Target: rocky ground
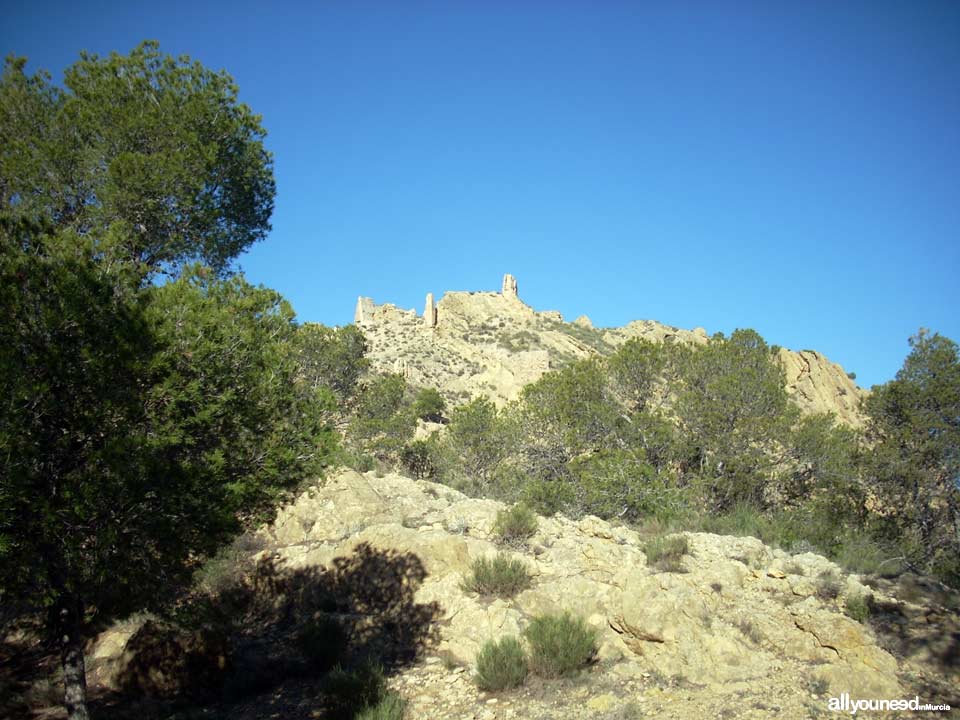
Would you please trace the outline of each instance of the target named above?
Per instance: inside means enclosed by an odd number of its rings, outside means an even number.
[[[246,614],[250,629],[270,614],[273,631],[234,638],[233,665],[248,664],[244,684],[269,675],[262,692],[254,689],[227,705],[213,703],[203,716],[308,718],[327,716],[317,699],[316,680],[296,671],[296,662],[285,656],[291,644],[277,618],[296,621],[318,608],[341,619],[355,647],[388,658],[388,684],[409,702],[408,718],[440,719],[704,717],[735,718],[810,718],[829,714],[827,700],[844,692],[860,698],[914,697],[958,705],[960,635],[950,598],[927,587],[908,592],[893,581],[867,582],[815,554],[790,555],[753,539],[686,533],[689,549],[676,573],[650,567],[643,549],[649,538],[598,519],[541,518],[538,530],[524,546],[503,547],[492,530],[500,502],[468,498],[445,486],[399,476],[345,471],[286,506],[249,549],[249,566],[258,569],[243,581],[248,591],[270,599]],[[531,680],[520,690],[491,693],[478,691],[472,677],[476,653],[486,640],[520,634],[534,615],[567,610],[585,618],[598,632],[599,650],[595,663],[571,680]],[[534,578],[530,588],[511,599],[486,599],[461,588],[472,561],[504,551],[523,561]],[[103,634],[91,649],[91,677],[95,687],[110,688],[131,660],[129,623]],[[868,597],[875,613],[863,624],[845,614],[847,599]]]

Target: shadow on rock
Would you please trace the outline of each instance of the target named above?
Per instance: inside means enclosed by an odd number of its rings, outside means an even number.
[[[240,583],[216,596],[193,601],[182,615],[192,629],[175,635],[148,622],[127,644],[115,685],[120,691],[97,701],[97,717],[167,717],[174,706],[203,712],[204,716],[259,717],[265,716],[351,718],[364,707],[375,702],[385,689],[385,676],[416,660],[423,650],[437,640],[440,609],[436,603],[417,603],[414,596],[428,574],[417,555],[376,548],[363,542],[349,555],[335,559],[331,566],[288,569],[269,556],[259,561]],[[150,711],[142,701],[146,695],[161,701]]]
[[[905,678],[907,687],[929,702],[945,702],[954,707],[960,706],[960,618],[957,612],[957,592],[928,579],[906,574],[894,581],[876,582],[888,595],[898,599],[893,602],[871,601],[869,623],[876,633],[882,647],[899,659],[913,660],[927,671]]]

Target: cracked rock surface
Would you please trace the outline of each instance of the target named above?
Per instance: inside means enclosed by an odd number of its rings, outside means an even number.
[[[494,713],[465,673],[444,669],[449,665],[470,669],[484,641],[521,633],[535,614],[568,610],[584,617],[599,633],[598,663],[589,671],[621,706],[628,701],[660,707],[670,698],[696,703],[701,711],[718,705],[706,698],[758,693],[751,702],[763,704],[763,688],[777,687],[776,704],[791,716],[805,716],[813,687],[830,694],[847,692],[856,697],[899,697],[904,690],[898,679],[898,661],[878,645],[870,629],[843,614],[845,598],[875,592],[825,558],[809,553],[791,556],[754,539],[685,532],[690,547],[679,573],[661,572],[647,564],[643,539],[634,531],[589,516],[577,521],[560,516],[540,519],[538,531],[523,548],[502,548],[492,531],[500,502],[468,498],[449,487],[390,474],[384,477],[347,471],[305,494],[281,512],[272,526],[264,530],[271,540],[273,558],[283,566],[298,568],[314,563],[331,563],[365,542],[380,549],[413,553],[423,561],[427,574],[415,595],[419,603],[434,603],[440,608],[439,635],[425,657],[435,659],[406,671],[392,682],[417,706],[438,710],[456,699],[463,716],[448,710],[450,717],[533,717],[508,700],[497,701]],[[472,560],[504,551],[525,562],[533,578],[531,588],[510,599],[485,599],[461,589]],[[834,597],[821,601],[815,591],[823,576],[833,577],[838,587]],[[594,697],[595,692],[567,683],[562,692]],[[557,717],[589,717],[579,707]]]

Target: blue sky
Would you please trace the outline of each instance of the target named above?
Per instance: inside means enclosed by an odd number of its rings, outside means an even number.
[[[272,235],[240,260],[249,279],[276,288],[291,300],[301,320],[346,324],[359,294],[420,309],[426,291],[498,289],[504,271],[518,276],[521,297],[538,309],[560,309],[569,320],[584,312],[604,327],[644,318],[713,332],[753,326],[773,344],[820,350],[855,373],[864,387],[891,379],[909,350],[905,340],[922,325],[960,341],[960,3],[950,0],[619,2],[228,2],[3,2],[0,49],[30,57],[30,68],[47,68],[57,80],[82,48],[93,52],[128,51],[142,39],[158,39],[165,52],[190,56],[236,77],[243,100],[263,115],[279,185]]]

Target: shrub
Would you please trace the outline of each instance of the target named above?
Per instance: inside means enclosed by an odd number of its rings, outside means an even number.
[[[267,546],[265,542],[260,536],[249,533],[245,533],[235,538],[232,543],[222,548],[199,568],[195,575],[195,581],[200,589],[211,595],[218,595],[237,586],[244,574],[251,570],[254,565],[250,557]]]
[[[659,570],[669,572],[685,572],[680,562],[683,555],[689,552],[688,539],[682,535],[667,536],[655,538],[646,544],[644,551],[650,564]]]
[[[761,643],[763,636],[751,620],[744,618],[737,621],[737,626],[743,634],[746,637],[753,643],[758,645]]]
[[[442,438],[433,443],[431,460],[441,481],[451,485],[471,495],[486,495],[497,468],[508,455],[514,438],[508,427],[505,417],[489,399],[481,397],[454,409],[446,431]]]
[[[566,613],[560,615],[543,615],[533,619],[524,634],[530,646],[530,663],[532,671],[544,677],[557,677],[570,675],[586,665],[593,659],[597,648],[596,631],[588,627],[583,619]]]
[[[535,514],[523,504],[513,505],[509,510],[501,510],[497,514],[494,526],[494,533],[507,543],[521,543],[537,532],[538,522]]]
[[[348,670],[338,666],[334,667],[326,677],[323,686],[327,698],[343,716],[354,717],[361,711],[375,707],[385,697],[386,685],[382,667],[374,662],[366,662],[358,667]]]
[[[446,407],[445,402],[441,394],[435,388],[424,388],[419,390],[413,402],[412,411],[416,417],[425,420],[436,422],[440,421],[442,413]]]
[[[447,531],[453,534],[463,535],[469,531],[470,527],[469,521],[463,516],[455,516],[446,523],[446,527]]]
[[[841,587],[839,579],[836,574],[830,571],[824,571],[818,577],[816,595],[822,601],[831,601],[836,599],[840,595]]]
[[[475,679],[478,686],[481,690],[495,691],[513,688],[522,685],[528,673],[528,662],[520,642],[517,638],[511,636],[502,638],[499,642],[490,640],[483,646],[477,657],[477,673]]]
[[[431,446],[426,440],[416,440],[403,447],[400,457],[401,466],[416,479],[424,479],[433,477],[436,473],[431,454]]]
[[[317,670],[326,671],[332,668],[342,659],[347,647],[347,635],[339,623],[332,617],[325,615],[308,623],[298,632],[297,641],[302,653]]]
[[[829,690],[829,683],[825,678],[819,677],[811,677],[808,681],[807,687],[813,695],[818,696],[825,695]]]
[[[530,586],[530,575],[524,563],[501,553],[491,560],[486,558],[479,558],[471,564],[471,573],[464,582],[463,589],[470,592],[476,592],[482,595],[495,595],[501,597],[510,597],[522,591]]]
[[[405,710],[406,703],[400,695],[394,692],[386,692],[375,705],[371,705],[363,710],[356,716],[356,720],[402,720]]]
[[[845,604],[845,614],[858,622],[863,623],[867,620],[871,613],[871,597],[867,595],[854,595],[846,597]]]
[[[865,533],[859,533],[851,531],[843,535],[839,540],[835,551],[831,554],[837,563],[844,567],[847,571],[865,575],[870,574],[880,574],[886,572],[896,572],[902,569],[901,563],[897,561],[891,562],[890,559],[895,553]]]
[[[528,476],[521,480],[523,483],[521,496],[525,505],[533,509],[538,513],[545,516],[550,516],[569,509],[576,503],[576,489],[574,484],[563,479],[544,480],[535,476]]]
[[[786,564],[783,569],[785,573],[790,575],[805,576],[805,570],[804,566],[799,563],[794,561]]]

